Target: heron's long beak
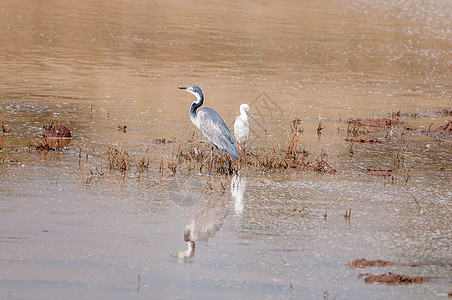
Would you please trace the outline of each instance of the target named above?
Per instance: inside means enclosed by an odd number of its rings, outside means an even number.
[[[179,89],[186,90],[188,88],[186,87],[178,87]]]

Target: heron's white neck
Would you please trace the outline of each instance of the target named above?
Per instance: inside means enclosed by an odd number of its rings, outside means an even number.
[[[188,91],[196,97],[196,99],[192,104],[190,107],[189,114],[191,120],[194,125],[199,129],[199,122],[196,110],[203,104],[203,96],[197,93],[190,91]]]
[[[196,93],[192,91],[188,91],[196,97],[196,101],[193,102],[194,104],[199,105],[201,103],[202,106],[202,101],[203,99],[200,94]]]

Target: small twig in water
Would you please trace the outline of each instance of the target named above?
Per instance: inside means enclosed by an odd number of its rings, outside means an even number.
[[[344,218],[349,221],[350,221],[351,215],[351,206],[350,209],[345,211],[345,213]]]
[[[81,155],[84,145],[84,138],[83,133],[82,131],[81,144],[79,150],[79,159],[83,158],[82,157],[82,155]]]
[[[414,196],[410,194],[410,195],[413,199],[419,208],[421,212],[422,210],[422,208],[417,200]]]
[[[320,135],[322,131],[326,126],[322,126],[322,123],[320,119],[319,122],[317,129],[317,135]]]

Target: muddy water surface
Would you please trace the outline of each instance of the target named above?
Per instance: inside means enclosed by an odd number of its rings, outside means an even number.
[[[452,104],[451,67],[451,7],[447,1],[321,1],[181,2],[161,3],[138,1],[39,1],[0,1],[0,115],[4,123],[0,138],[0,297],[9,299],[176,298],[251,298],[342,299],[382,298],[422,299],[444,297],[452,290],[452,197],[451,186],[452,148],[449,136],[430,132],[449,121]],[[260,147],[283,147],[293,118],[301,119],[300,145],[312,154],[324,152],[337,173],[321,175],[309,172],[266,172],[255,168],[243,169],[240,176],[209,175],[183,167],[174,174],[167,167],[179,143],[158,144],[157,139],[186,143],[195,131],[187,115],[192,96],[176,88],[195,84],[203,88],[207,105],[216,109],[231,126],[241,103],[250,103],[251,125],[250,149],[257,152]],[[373,133],[385,143],[365,146],[346,142],[348,118],[385,118],[395,117],[416,129],[408,131],[401,126]],[[65,150],[41,151],[29,148],[51,122],[69,127],[73,136]],[[407,286],[367,285],[358,274],[387,272],[432,278],[429,282]],[[122,146],[132,158],[147,157],[151,163],[143,170],[132,164],[126,173],[108,169],[107,148]],[[424,265],[416,268],[400,266],[355,270],[345,266],[348,262],[361,257]],[[366,169],[394,169],[402,163],[402,167],[389,176],[370,176]],[[325,128],[317,135],[319,120]],[[126,124],[126,132],[115,129]],[[194,243],[184,241],[184,235],[189,237]],[[195,141],[203,139],[196,132]],[[343,217],[351,209],[351,217]]]

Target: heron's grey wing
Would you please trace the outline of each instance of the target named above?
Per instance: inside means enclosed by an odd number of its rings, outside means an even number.
[[[198,111],[199,128],[202,133],[209,141],[211,143],[220,149],[226,151],[232,158],[236,159],[238,158],[238,154],[233,141],[232,136],[228,128],[223,120],[219,114],[212,109],[208,108],[203,108]]]

